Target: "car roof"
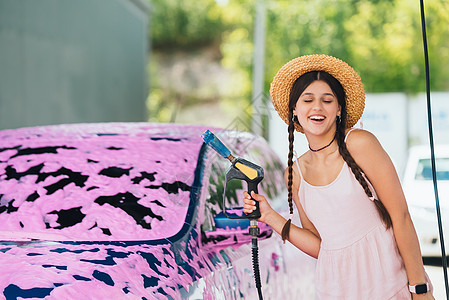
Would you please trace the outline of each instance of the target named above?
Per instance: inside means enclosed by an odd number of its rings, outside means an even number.
[[[414,157],[423,158],[429,158],[430,156],[430,146],[428,145],[418,145],[410,147],[409,151],[409,155]],[[437,144],[439,145],[435,145],[435,155],[438,157],[449,157],[449,145],[441,144]]]
[[[0,221],[2,225],[0,239],[18,239],[83,240],[151,240],[172,237],[183,227],[188,210],[191,192],[202,144],[201,134],[207,129],[202,126],[150,123],[98,123],[94,124],[74,124],[32,127],[0,131]]]

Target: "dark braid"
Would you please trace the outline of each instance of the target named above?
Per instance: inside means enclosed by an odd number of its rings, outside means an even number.
[[[292,198],[293,194],[292,188],[293,182],[293,155],[294,139],[295,123],[299,123],[296,117],[293,113],[294,108],[295,109],[297,101],[304,90],[309,85],[316,80],[316,76],[310,76],[312,73],[318,73],[316,72],[310,72],[305,74],[298,78],[293,84],[289,97],[289,112],[288,135],[289,142],[288,167],[288,180],[287,184],[288,188],[288,200],[290,212],[290,217],[284,225],[281,232],[281,236],[284,242],[288,239],[290,229],[291,225],[291,221],[293,213],[293,202]],[[303,76],[307,74],[310,74],[307,76]],[[292,118],[295,117],[295,120]]]
[[[353,173],[355,177],[362,187],[368,197],[372,198],[373,196],[372,192],[368,184],[363,171],[360,167],[355,161],[349,152],[346,146],[345,139],[346,124],[347,116],[345,96],[343,88],[339,82],[335,78],[336,84],[334,82],[335,88],[331,85],[332,90],[336,93],[339,104],[340,104],[341,116],[337,117],[336,130],[336,138],[340,154],[344,160],[348,165]],[[383,222],[387,229],[392,226],[392,221],[390,216],[388,212],[385,207],[379,199],[374,199],[374,203]],[[339,100],[341,96],[343,100]]]
[[[336,137],[339,149],[339,153],[349,166],[355,177],[360,184],[369,198],[373,197],[372,191],[369,187],[363,172],[362,170],[355,161],[347,149],[345,141],[345,126],[337,124],[337,128]],[[388,230],[392,225],[392,221],[390,215],[381,201],[377,199],[374,199],[374,203],[382,220]],[[344,123],[341,120],[340,124]]]
[[[288,201],[290,212],[290,217],[293,213],[293,204],[292,198],[293,192],[292,193],[293,178],[293,155],[294,137],[294,133],[293,110],[290,108],[289,113],[288,135],[289,143],[288,166]],[[291,221],[291,217],[284,225],[281,232],[281,237],[285,244],[285,239],[288,239],[290,229]]]

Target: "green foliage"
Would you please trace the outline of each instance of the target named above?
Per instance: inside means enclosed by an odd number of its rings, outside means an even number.
[[[280,2],[272,3],[268,12],[267,50],[268,64],[266,76],[266,85],[267,89],[276,71],[287,61],[301,55],[317,53],[323,53],[335,56],[347,62],[357,70],[361,76],[367,92],[386,92],[397,91],[413,93],[425,90],[425,83],[419,3],[407,0],[374,1],[365,0],[351,1],[320,0],[305,2]],[[434,60],[431,66],[431,72],[438,77],[432,81],[432,90],[447,90],[449,74],[441,64],[440,58],[449,64],[448,38],[448,3],[435,0],[427,2],[427,9],[430,55]]]
[[[342,2],[325,0],[289,2],[283,1],[275,2],[271,2],[267,14],[267,37],[266,50],[268,59],[266,73],[266,87],[268,88],[273,77],[279,68],[288,61],[301,55],[321,53],[332,55],[340,58],[344,60],[348,60],[347,37],[346,30],[344,27],[344,21],[353,14],[354,10],[353,6],[350,1],[346,1]]]
[[[437,1],[435,0],[428,3],[426,7],[427,21],[427,27],[428,25],[427,33],[429,46],[431,70],[431,75],[432,89],[448,91],[449,89],[449,30],[449,2],[444,0]]]
[[[367,1],[360,1],[357,6],[357,13],[347,21],[346,25],[351,37],[350,42],[351,56],[355,65],[359,67],[361,75],[364,80],[367,91],[374,92],[382,92],[397,91],[414,93],[425,90],[425,81],[422,36],[419,3],[406,0],[398,0],[386,2],[380,2],[375,5]],[[449,73],[442,68],[440,59],[444,59],[443,44],[448,45],[447,39],[448,29],[447,4],[435,1],[426,1],[427,7],[426,13],[429,37],[428,43],[431,60],[431,72],[433,76],[441,72],[446,74],[446,83],[441,80],[432,80],[432,90],[443,90],[448,88],[447,81]],[[441,14],[440,10],[446,6],[446,15]],[[446,55],[446,63],[449,62]]]
[[[190,1],[168,0],[152,0],[152,13],[151,17],[150,28],[152,43],[155,48],[171,49],[184,47],[191,48],[209,44],[219,40],[224,28],[224,24],[222,20],[222,10],[217,4],[215,0],[200,0]]]
[[[367,92],[398,92],[417,93],[425,90],[425,76],[419,2],[407,0],[330,0],[296,1],[265,0],[266,5],[265,92],[268,93],[271,81],[278,69],[289,60],[301,55],[319,53],[323,53],[335,56],[347,62],[357,70],[361,76]],[[221,65],[232,73],[232,78],[225,83],[227,92],[223,94],[215,94],[224,108],[230,111],[237,106],[245,109],[251,105],[252,72],[255,7],[258,0],[200,0],[190,1],[168,0],[154,0],[152,14],[152,39],[155,51],[152,63],[157,65],[160,53],[165,53],[172,49],[192,52],[205,45],[220,44]],[[449,2],[444,0],[426,0],[426,10],[432,90],[449,90],[449,12]],[[165,121],[173,119],[173,107],[170,103],[190,103],[196,99],[184,99],[196,94],[183,95],[178,92],[162,90],[157,82],[164,81],[155,74],[152,77],[153,93],[150,97],[150,104],[165,117]],[[245,121],[249,122],[247,114]]]
[[[251,107],[252,83],[252,74],[253,54],[254,50],[253,45],[253,28],[255,5],[255,0],[230,0],[224,9],[223,18],[227,25],[226,29],[222,35],[221,51],[223,56],[222,62],[222,66],[231,71],[234,77],[230,86],[230,93],[222,99],[225,109],[231,112],[233,107],[237,104],[245,112],[235,116],[245,124],[251,124],[251,116],[248,112],[248,107]]]

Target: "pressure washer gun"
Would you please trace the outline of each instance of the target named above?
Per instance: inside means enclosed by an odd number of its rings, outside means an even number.
[[[261,217],[258,200],[256,202],[256,208],[252,213],[241,216],[232,216],[227,213],[225,202],[226,198],[226,188],[229,181],[233,179],[238,179],[246,181],[249,195],[253,190],[257,195],[258,191],[258,185],[262,180],[264,176],[264,170],[259,166],[242,158],[234,157],[229,150],[213,133],[208,130],[202,135],[202,137],[205,143],[213,149],[220,155],[230,161],[231,165],[226,173],[223,197],[223,211],[226,217],[230,219],[250,219],[249,233],[252,237],[252,253],[254,273],[256,284],[259,294],[259,299],[262,299],[261,285],[258,258],[258,252],[257,237],[260,232],[257,221]]]

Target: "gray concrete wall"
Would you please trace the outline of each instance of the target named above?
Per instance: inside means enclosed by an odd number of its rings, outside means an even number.
[[[11,0],[0,0],[0,129],[39,125],[88,122],[131,121],[145,121],[147,117],[145,102],[147,94],[147,82],[146,73],[148,6],[144,0]]]

